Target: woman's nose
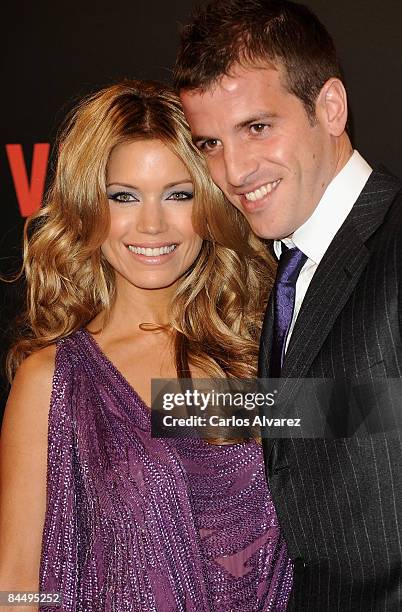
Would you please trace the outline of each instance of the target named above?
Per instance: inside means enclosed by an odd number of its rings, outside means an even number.
[[[141,204],[137,221],[137,231],[147,234],[157,234],[166,231],[167,225],[166,217],[163,208],[162,203],[160,202],[145,201]]]

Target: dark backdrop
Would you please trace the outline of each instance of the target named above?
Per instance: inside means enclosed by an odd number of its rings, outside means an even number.
[[[6,274],[18,268],[24,214],[41,199],[41,167],[46,166],[47,148],[35,146],[39,143],[52,143],[60,121],[77,99],[91,91],[123,77],[151,78],[169,80],[174,59],[180,25],[198,2],[194,0],[117,0],[38,2],[20,0],[3,12],[2,94],[3,112],[3,134],[0,146],[1,201],[2,227],[0,245],[0,272]],[[402,95],[402,4],[400,0],[306,0],[307,4],[316,12],[335,38],[342,63],[352,111],[352,125],[354,144],[372,164],[382,163],[395,173],[402,177],[402,134],[400,116],[400,102]],[[18,286],[2,285],[0,293],[0,349],[4,356],[10,337],[12,319],[20,308],[21,290]],[[0,392],[2,402],[7,389],[3,382]],[[32,164],[36,181],[30,182]]]

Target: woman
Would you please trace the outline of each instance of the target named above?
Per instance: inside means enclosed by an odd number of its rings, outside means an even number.
[[[257,442],[217,446],[198,439],[165,440],[150,437],[150,378],[201,377],[246,377],[255,375],[258,334],[270,264],[260,244],[251,236],[241,218],[214,187],[192,142],[178,100],[166,87],[153,83],[125,82],[99,92],[78,107],[61,136],[56,174],[43,209],[31,220],[26,231],[24,268],[28,286],[28,306],[22,326],[23,333],[9,354],[10,373],[17,369],[3,424],[0,589],[37,590],[48,592],[62,592],[64,611],[96,610],[197,611],[284,610],[291,582],[291,568],[264,477],[262,455]],[[220,231],[232,248],[220,246]]]

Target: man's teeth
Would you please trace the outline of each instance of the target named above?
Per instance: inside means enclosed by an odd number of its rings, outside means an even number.
[[[249,201],[256,201],[261,199],[265,196],[270,193],[276,188],[280,181],[280,179],[273,182],[265,184],[254,191],[245,194],[245,198]]]
[[[128,245],[128,249],[134,253],[144,255],[148,257],[155,257],[167,254],[173,251],[177,246],[177,244],[172,244],[172,245],[155,248],[149,248],[139,247]]]

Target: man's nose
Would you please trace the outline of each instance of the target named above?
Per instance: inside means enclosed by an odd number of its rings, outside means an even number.
[[[161,202],[151,201],[143,201],[138,212],[137,223],[137,231],[146,234],[158,234],[167,230],[168,224],[167,226],[166,216]]]
[[[233,187],[238,188],[250,182],[250,178],[259,166],[246,147],[230,145],[226,145],[224,148],[223,155],[227,182]]]

